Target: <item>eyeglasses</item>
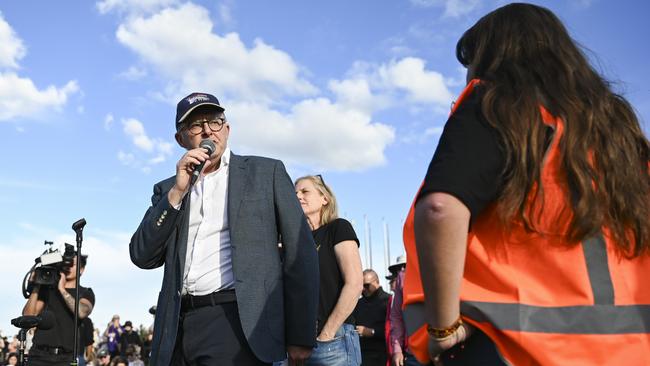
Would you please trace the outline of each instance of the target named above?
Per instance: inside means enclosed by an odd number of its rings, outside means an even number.
[[[225,117],[219,117],[212,120],[204,119],[206,120],[198,120],[193,122],[185,127],[192,135],[197,135],[203,132],[204,128],[204,124],[208,124],[209,129],[214,132],[219,132],[224,126],[226,121]]]
[[[364,289],[368,289],[370,287],[371,283],[364,283],[363,286]]]

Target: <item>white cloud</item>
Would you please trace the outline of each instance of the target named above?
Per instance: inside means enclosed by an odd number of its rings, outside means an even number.
[[[423,7],[444,7],[443,17],[458,17],[470,13],[480,5],[480,0],[410,0],[412,4],[416,6]]]
[[[15,68],[19,68],[18,61],[19,60],[24,57],[26,53],[26,49],[21,39],[17,36],[12,28],[5,20],[1,12],[0,13],[0,67]]]
[[[395,130],[385,121],[374,121],[372,113],[395,106],[405,106],[413,111],[421,110],[447,111],[452,98],[441,73],[426,68],[424,60],[412,57],[379,64],[355,63],[346,78],[327,82],[329,96],[312,85],[289,54],[258,39],[249,46],[244,44],[236,33],[216,35],[208,9],[191,3],[163,9],[149,16],[127,17],[116,32],[116,39],[139,56],[139,62],[155,75],[169,81],[156,96],[171,103],[190,91],[207,90],[219,96],[225,105],[232,124],[231,146],[237,152],[267,155],[295,164],[333,170],[361,170],[384,164],[386,147],[395,141]],[[172,154],[163,152],[154,148],[161,141],[148,137],[142,124],[131,121],[127,134],[136,147],[150,155],[142,160],[137,152],[133,157],[126,151],[119,157],[123,163],[146,170]],[[224,10],[220,9],[217,18],[225,16]]]
[[[441,135],[444,129],[444,126],[433,126],[435,127],[431,127],[427,128],[424,132],[424,136],[426,137],[429,137],[435,135]]]
[[[353,108],[369,113],[375,110],[381,109],[388,106],[389,104],[385,97],[375,94],[371,91],[371,87],[368,80],[363,78],[353,78],[340,81],[338,80],[331,80],[329,83],[329,88],[335,95],[337,99],[337,103],[344,107]]]
[[[411,101],[419,103],[433,103],[439,105],[448,105],[453,99],[453,95],[446,86],[444,76],[438,72],[425,70],[425,64],[423,60],[418,58],[408,57],[399,61],[384,65],[379,68],[379,74],[384,82],[391,86],[404,90]]]
[[[174,145],[171,143],[162,139],[154,138],[149,137],[142,122],[134,118],[122,119],[123,131],[139,152],[138,153],[119,151],[117,156],[119,161],[124,165],[139,168],[146,173],[151,172],[151,165],[162,163],[172,154]]]
[[[356,101],[355,105],[359,108],[370,105],[376,110],[387,108],[393,105],[409,106],[416,109],[425,108],[432,108],[437,111],[447,111],[454,97],[447,85],[452,85],[456,80],[446,78],[439,72],[427,69],[424,60],[412,56],[377,65],[356,61],[349,73],[349,79],[341,81],[330,81],[330,88],[336,95],[341,103],[348,104],[350,100]]]
[[[147,71],[145,69],[134,66],[131,66],[125,71],[119,74],[120,77],[127,80],[134,81],[139,80],[143,78],[147,75]]]
[[[132,139],[133,144],[140,149],[148,152],[152,152],[154,147],[154,143],[147,135],[143,125],[140,121],[130,118],[122,121],[123,125],[123,130],[126,135]]]
[[[225,2],[223,2],[218,5],[218,10],[219,18],[222,24],[226,26],[231,27],[235,24],[235,21],[232,15],[231,9],[231,5]]]
[[[44,116],[46,112],[52,109],[59,110],[66,104],[69,96],[79,90],[78,86],[76,81],[70,81],[61,87],[52,86],[39,90],[31,79],[19,76],[13,71],[0,71],[0,121],[7,121],[19,118],[38,118]],[[11,69],[20,69],[18,61],[26,55],[26,48],[21,40],[0,13],[0,68]]]
[[[114,120],[114,118],[112,114],[107,114],[104,119],[104,127],[106,131],[109,131],[112,127]]]
[[[70,95],[78,91],[79,89],[76,81],[70,81],[62,87],[49,86],[45,89],[39,90],[30,79],[20,77],[13,72],[0,73],[0,121],[4,121],[11,120],[18,117],[33,117],[37,118],[50,109],[59,110],[65,105]]]
[[[178,0],[103,0],[96,3],[96,7],[101,14],[105,14],[112,11],[129,14],[150,13],[158,10],[164,7],[178,3]]]
[[[213,33],[213,24],[207,9],[191,3],[187,3],[176,8],[166,8],[149,17],[135,17],[126,19],[119,27],[116,33],[116,39],[141,57],[142,61],[171,81],[173,91],[182,90],[186,92],[167,96],[171,100],[176,100],[190,90],[210,90],[220,96],[270,102],[282,95],[299,96],[313,94],[318,90],[301,76],[300,68],[288,54],[269,45],[258,39],[248,48],[235,32],[221,36]]]
[[[128,166],[132,166],[135,162],[136,161],[135,156],[134,154],[125,152],[120,150],[118,153],[118,160],[123,164]]]
[[[371,121],[371,116],[363,111],[334,103],[324,98],[305,100],[293,106],[287,115],[271,110],[260,104],[239,103],[230,107],[232,126],[231,142],[243,148],[246,153],[252,152],[278,158],[290,163],[309,166],[323,170],[336,170],[340,171],[361,170],[384,164],[386,160],[384,153],[386,146],[393,142],[395,134],[393,128],[387,125]]]

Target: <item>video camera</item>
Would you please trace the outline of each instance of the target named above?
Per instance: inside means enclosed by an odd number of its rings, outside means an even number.
[[[74,263],[74,258],[76,254],[75,248],[72,244],[65,243],[65,249],[63,253],[57,248],[53,248],[53,242],[49,241],[45,241],[45,244],[50,246],[39,256],[35,260],[37,266],[40,262],[40,266],[34,268],[33,284],[44,286],[56,286],[60,279],[60,272],[68,272]]]

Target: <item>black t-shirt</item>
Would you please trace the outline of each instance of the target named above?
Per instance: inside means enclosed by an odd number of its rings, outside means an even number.
[[[319,334],[335,306],[340,295],[344,282],[336,257],[334,250],[335,245],[347,240],[352,240],[359,244],[356,234],[351,224],[345,219],[338,218],[333,221],[325,225],[320,227],[312,232],[317,248],[319,259],[320,281],[318,316],[318,332]],[[351,314],[344,322],[353,324],[354,320]]]
[[[501,145],[501,139],[496,129],[489,125],[481,110],[481,91],[478,87],[461,104],[446,123],[441,137],[427,172],[424,183],[419,195],[418,199],[432,192],[443,192],[453,195],[466,205],[471,213],[472,221],[484,208],[497,199],[502,187],[502,173],[505,165],[506,157]]]
[[[50,329],[46,330],[37,330],[33,339],[33,344],[54,347],[61,347],[71,352],[73,351],[74,337],[74,314],[68,308],[58,289],[53,287],[42,287],[39,291],[39,299],[45,302],[44,311],[48,311],[52,312],[55,318],[54,326]],[[91,302],[94,307],[95,301],[95,296],[91,288],[80,287],[80,299],[84,298]],[[66,289],[74,298],[76,295],[76,289]],[[77,324],[81,325],[81,321]]]
[[[81,322],[79,330],[79,347],[78,345],[79,354],[83,354],[86,346],[94,344],[94,325],[90,317],[85,317]]]

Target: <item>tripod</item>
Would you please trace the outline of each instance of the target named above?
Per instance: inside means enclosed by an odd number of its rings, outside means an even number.
[[[24,356],[25,350],[25,346],[26,336],[27,330],[21,328],[18,334],[19,345],[18,352],[18,366],[24,366],[25,364],[25,354]]]

